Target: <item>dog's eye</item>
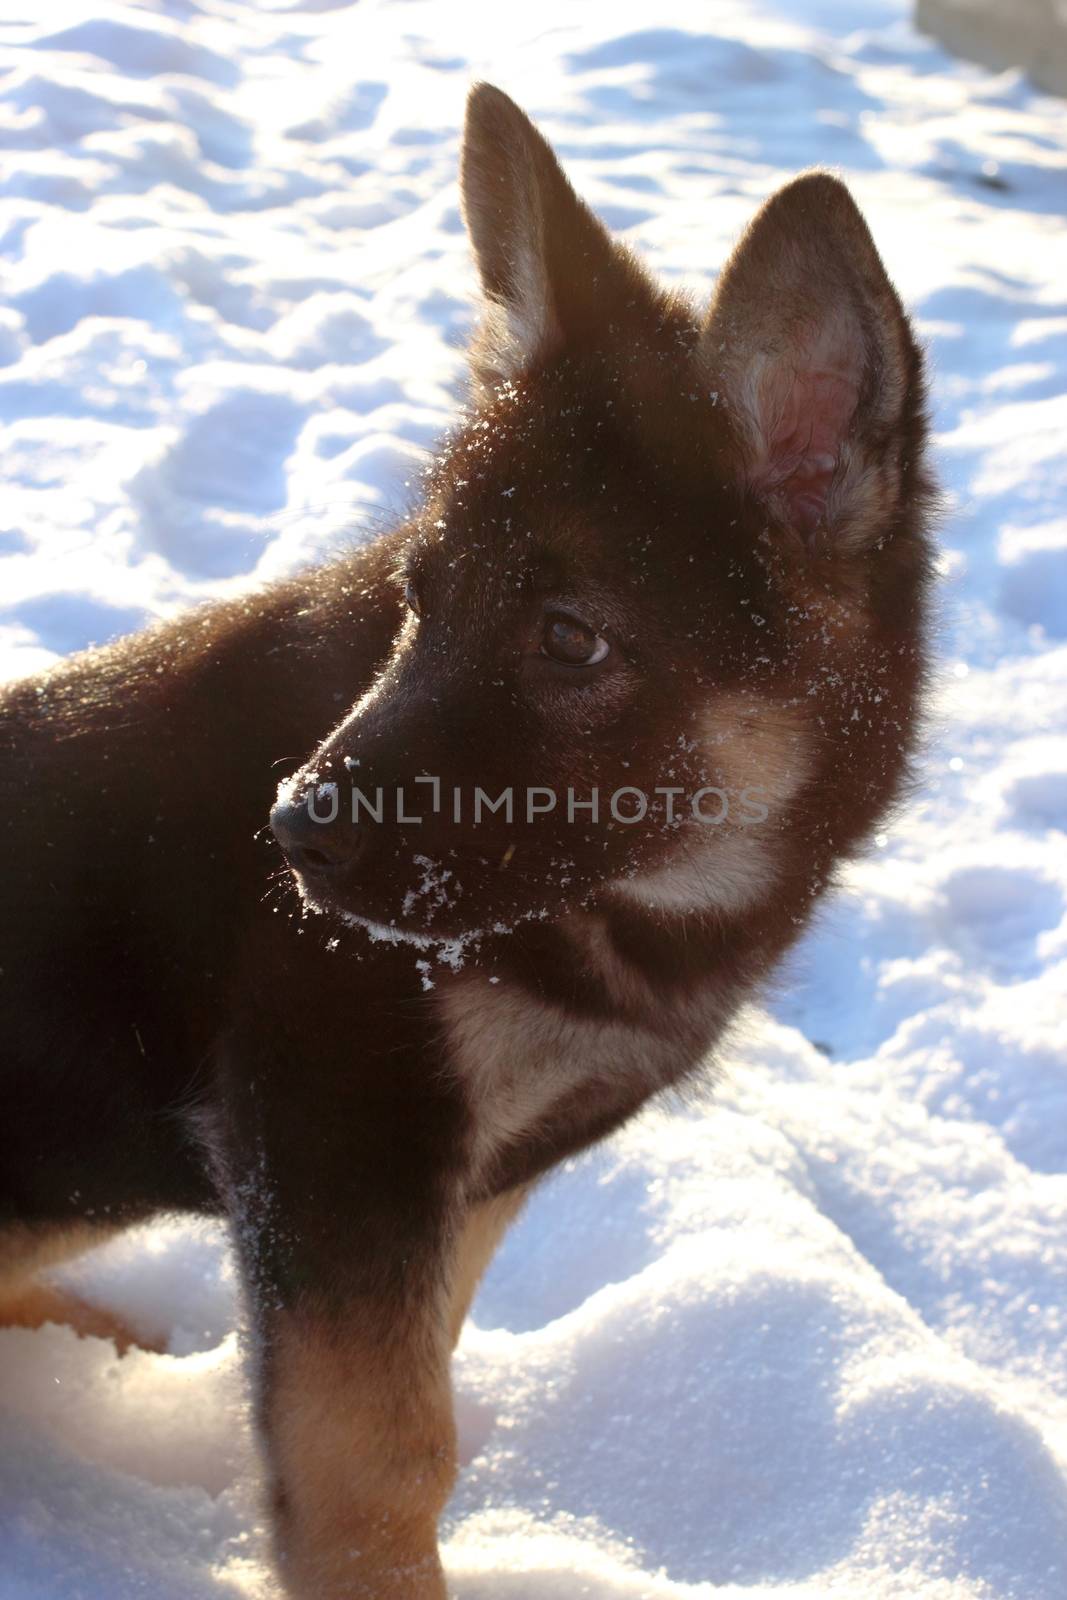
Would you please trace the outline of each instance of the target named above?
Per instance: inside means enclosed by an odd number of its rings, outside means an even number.
[[[421,616],[421,602],[417,591],[413,582],[409,580],[406,584],[404,593],[405,601],[409,608],[416,617]]]
[[[605,659],[609,652],[610,647],[607,640],[597,635],[593,630],[574,618],[558,612],[547,619],[541,645],[542,653],[560,663],[572,666],[592,666]]]

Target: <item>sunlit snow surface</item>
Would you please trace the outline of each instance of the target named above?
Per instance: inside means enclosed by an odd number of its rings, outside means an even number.
[[[473,284],[456,202],[457,133],[468,80],[493,78],[537,115],[584,194],[663,273],[705,293],[729,243],[762,197],[799,166],[830,162],[848,177],[931,350],[938,454],[948,490],[939,683],[922,788],[799,951],[769,1018],[748,1020],[713,1105],[652,1115],[545,1186],[492,1269],[455,1364],[466,1463],[446,1527],[448,1572],[460,1600],[964,1600],[1062,1600],[1067,1591],[1067,826],[1067,400],[1067,106],[958,62],[913,33],[897,0],[822,0],[765,7],[693,0],[537,0],[533,5],[205,0],[131,7],[24,0],[4,7],[0,342],[0,642],[10,675],[207,596],[283,572],[389,517],[458,395]],[[175,1600],[268,1593],[238,1363],[231,1267],[217,1231],[173,1222],[119,1242],[70,1276],[173,1353],[127,1355],[59,1329],[0,1332],[0,1595],[3,1600]]]

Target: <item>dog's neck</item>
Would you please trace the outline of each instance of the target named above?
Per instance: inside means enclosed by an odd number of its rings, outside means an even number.
[[[612,1131],[654,1094],[678,1083],[704,1058],[750,988],[747,972],[758,978],[765,964],[757,958],[750,966],[736,961],[736,932],[714,919],[620,905],[573,913],[559,921],[516,929],[457,973],[445,973],[433,1000],[443,1024],[449,1068],[466,1097],[470,1113],[470,1168],[475,1191],[483,1197],[535,1177],[568,1154]]]

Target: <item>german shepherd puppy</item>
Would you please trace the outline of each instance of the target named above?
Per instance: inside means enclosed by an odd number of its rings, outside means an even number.
[[[609,1134],[655,1094],[701,1070],[725,1026],[794,942],[834,873],[902,789],[923,683],[930,499],[920,355],[864,223],[843,184],[821,171],[800,176],[763,206],[726,265],[707,313],[656,286],[575,196],[546,142],[504,93],[482,84],[470,96],[462,164],[463,205],[486,301],[472,357],[473,402],[427,473],[420,506],[402,526],[320,570],[91,651],[6,691],[4,709],[0,1262],[11,1294],[47,1262],[163,1210],[217,1213],[229,1219],[251,1321],[252,1374],[282,1581],[298,1600],[442,1600],[436,1522],[456,1475],[449,1357],[485,1262],[532,1185],[564,1157]]]

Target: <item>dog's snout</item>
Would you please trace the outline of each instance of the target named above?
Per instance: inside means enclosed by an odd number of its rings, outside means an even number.
[[[276,839],[293,868],[304,875],[321,879],[336,876],[354,864],[361,852],[365,841],[365,830],[340,817],[328,823],[319,821],[311,814],[305,800],[295,802],[279,802],[270,813],[270,825]]]

